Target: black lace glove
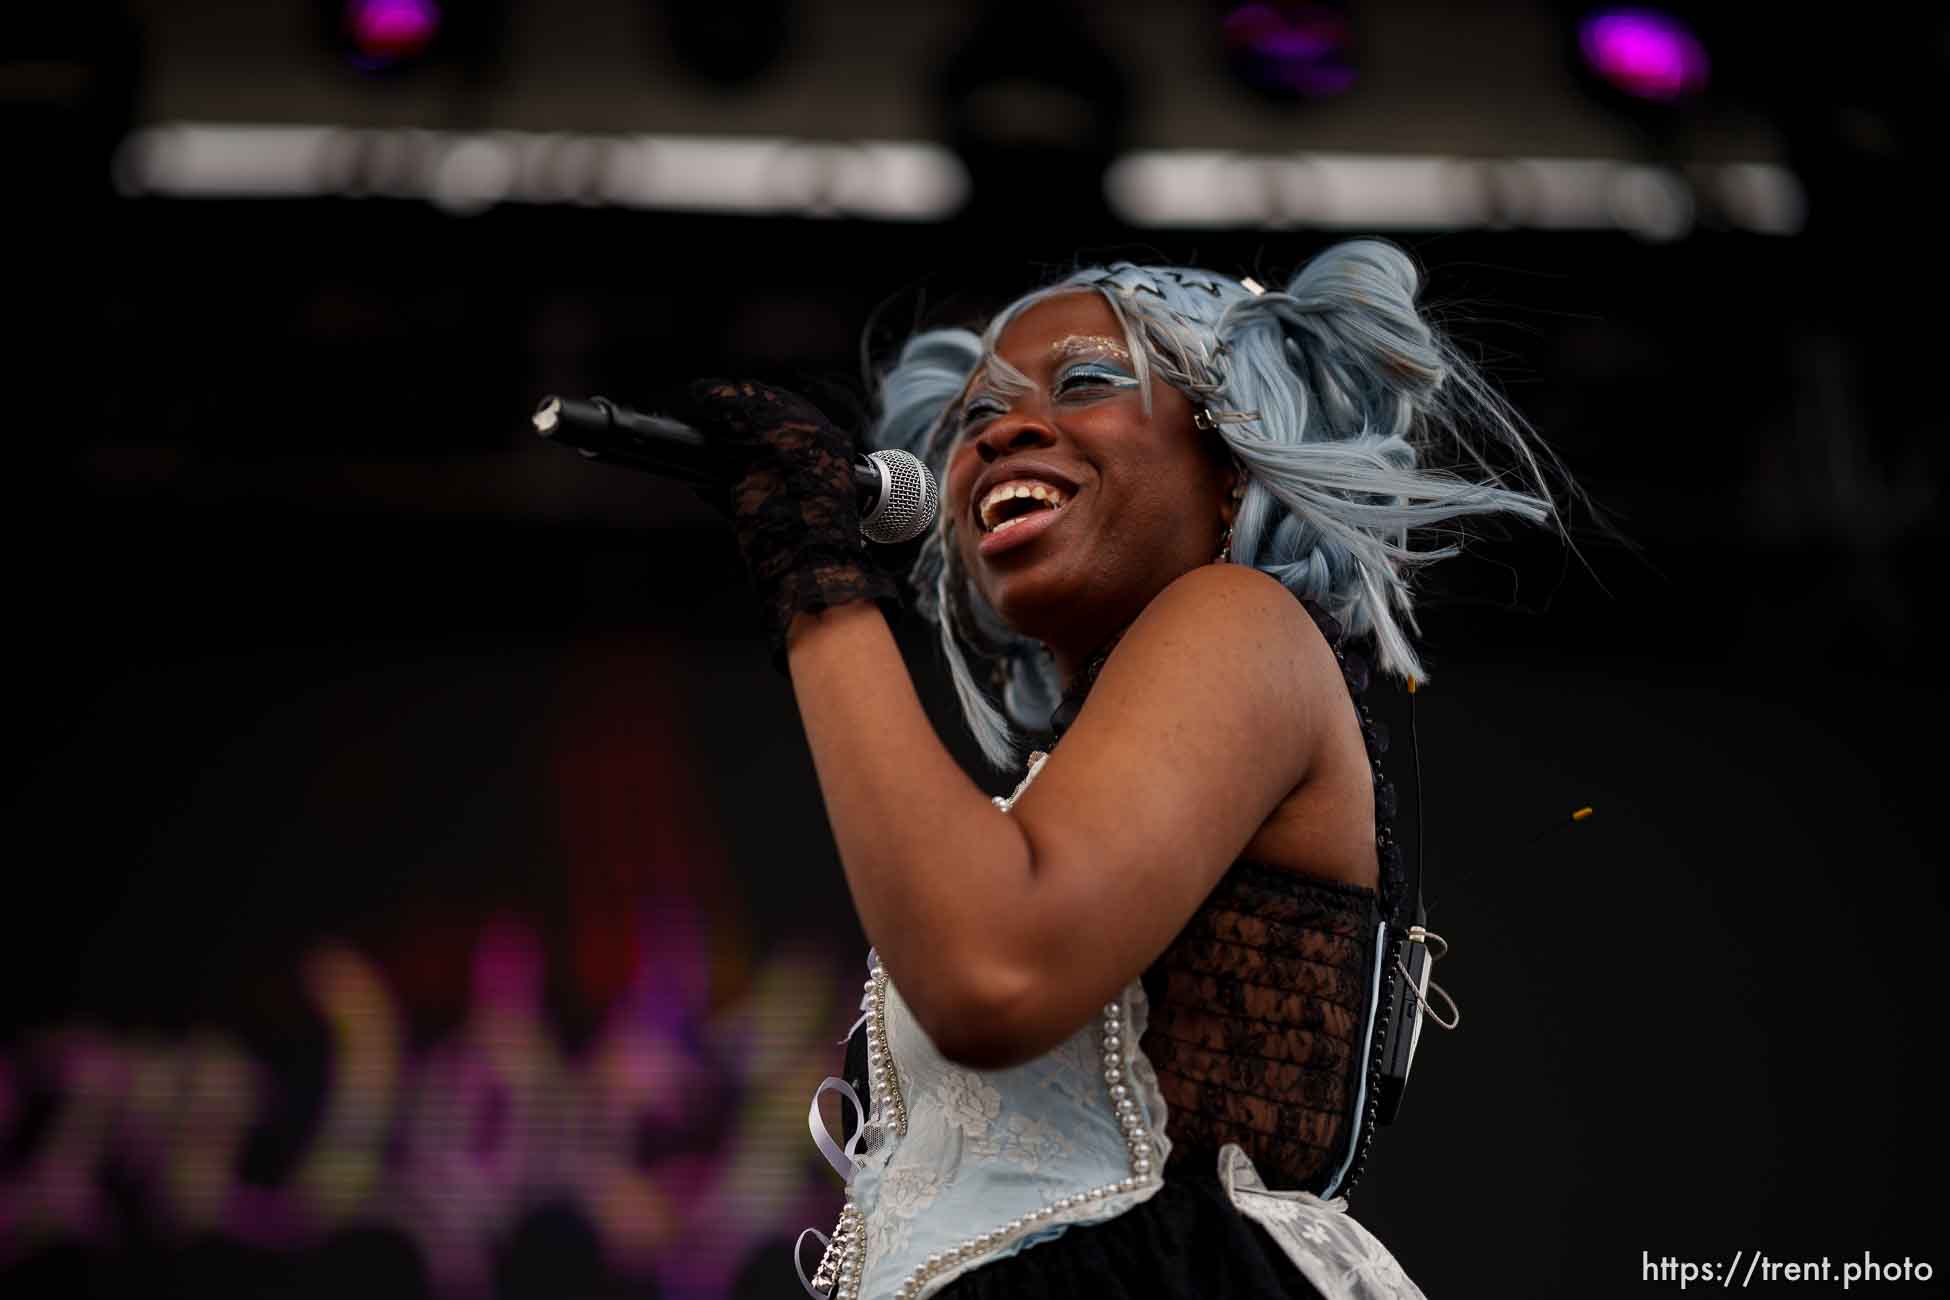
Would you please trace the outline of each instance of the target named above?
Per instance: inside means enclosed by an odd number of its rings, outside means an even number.
[[[675,413],[706,433],[719,457],[719,491],[706,491],[706,498],[730,515],[746,567],[758,595],[775,667],[786,672],[786,635],[794,616],[869,598],[880,603],[891,620],[900,608],[898,584],[870,560],[860,533],[857,499],[852,477],[854,442],[802,396],[754,382],[712,379],[693,383],[674,404]]]

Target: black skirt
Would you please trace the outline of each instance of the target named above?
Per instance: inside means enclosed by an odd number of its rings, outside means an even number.
[[[1239,1213],[1228,1199],[1215,1171],[1173,1171],[1153,1198],[1107,1222],[1069,1227],[1062,1235],[971,1271],[937,1293],[941,1300],[1145,1300],[1283,1297],[1318,1300],[1320,1294],[1259,1224]]]

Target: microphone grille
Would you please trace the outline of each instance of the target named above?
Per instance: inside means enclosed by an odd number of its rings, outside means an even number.
[[[941,493],[937,480],[921,460],[905,450],[890,449],[872,452],[867,459],[880,471],[881,490],[873,508],[861,521],[861,532],[868,540],[884,544],[898,544],[913,540],[932,526],[939,509]]]

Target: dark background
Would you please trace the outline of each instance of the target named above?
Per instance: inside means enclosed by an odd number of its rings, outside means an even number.
[[[506,4],[457,6],[423,66],[355,73],[322,6],[79,5],[14,20],[0,106],[19,190],[15,247],[8,896],[0,908],[0,1284],[9,1294],[794,1296],[788,1243],[840,1203],[803,1127],[806,1099],[838,1062],[866,947],[845,894],[787,686],[768,669],[730,537],[686,489],[582,461],[533,437],[524,416],[546,391],[651,402],[662,385],[710,371],[794,378],[840,413],[862,400],[861,346],[880,358],[915,323],[966,323],[1070,266],[1129,256],[1281,279],[1344,232],[1311,227],[1138,228],[1105,204],[1098,174],[1116,152],[1146,146],[1615,157],[1675,168],[1746,159],[1789,167],[1807,193],[1806,222],[1774,236],[1703,218],[1675,238],[1496,221],[1460,229],[1388,229],[1427,268],[1429,305],[1564,458],[1619,532],[1574,518],[1579,551],[1513,533],[1438,571],[1422,617],[1432,682],[1416,699],[1429,904],[1464,1027],[1426,1037],[1402,1121],[1383,1132],[1352,1206],[1430,1294],[1642,1294],[1644,1257],[1944,1261],[1936,939],[1945,921],[1935,821],[1944,694],[1934,667],[1943,291],[1934,110],[1950,40],[1940,17],[1869,4],[1809,30],[1780,14],[1693,13],[1716,57],[1713,93],[1684,109],[1635,107],[1574,71],[1566,7],[1347,5],[1363,80],[1327,105],[1277,100],[1238,81],[1220,47],[1147,45],[1211,11],[948,5],[886,19],[932,62],[860,47],[844,4],[642,5],[638,46],[603,43],[624,6]],[[507,202],[464,216],[412,197],[184,198],[110,183],[127,132],[178,120],[773,134],[947,140],[970,167],[968,203],[930,222]],[[1064,131],[1010,134],[968,90],[996,70],[1084,105]],[[942,734],[990,788],[1016,779],[976,768],[925,627],[897,628]],[[1452,65],[1441,87],[1399,73],[1434,50],[1523,52],[1535,78]],[[1404,695],[1375,692],[1396,736],[1394,777],[1416,808]]]

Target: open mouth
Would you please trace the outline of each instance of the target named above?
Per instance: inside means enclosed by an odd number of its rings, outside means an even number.
[[[1063,489],[1040,480],[1014,479],[997,485],[984,496],[978,511],[983,533],[991,535],[1005,532],[1042,513],[1061,511],[1072,495]]]

